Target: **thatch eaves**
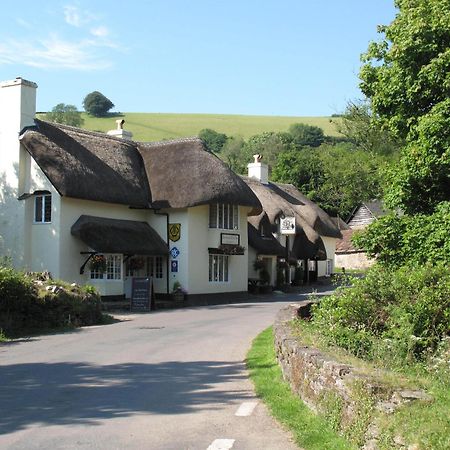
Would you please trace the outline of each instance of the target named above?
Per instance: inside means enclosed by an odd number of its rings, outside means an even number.
[[[273,255],[282,257],[286,255],[286,250],[272,235],[268,236],[261,236],[260,232],[250,223],[248,223],[248,245],[257,251],[258,255]]]
[[[249,187],[244,183],[242,179],[228,168],[225,163],[212,153],[208,152],[202,140],[198,138],[188,138],[176,140],[148,143],[138,143],[138,149],[144,162],[149,181],[152,194],[152,206],[156,208],[183,208],[206,204],[219,203],[226,203],[252,207],[252,214],[261,213],[261,203]]]
[[[112,203],[124,204],[137,207],[146,207],[152,202],[147,179],[141,157],[133,142],[127,141],[100,133],[88,131],[73,127],[50,123],[35,119],[35,127],[28,127],[21,136],[21,142],[59,193],[63,196]]]

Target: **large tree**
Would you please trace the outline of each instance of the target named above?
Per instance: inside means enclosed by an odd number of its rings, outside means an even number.
[[[45,117],[47,121],[79,127],[83,125],[84,121],[80,113],[74,105],[67,105],[63,103],[60,103],[53,108],[51,112],[46,113]]]
[[[441,201],[450,199],[450,134],[449,130],[450,102],[450,2],[446,0],[395,0],[398,11],[395,20],[389,25],[378,28],[385,38],[380,42],[372,43],[363,58],[364,63],[360,72],[362,92],[370,99],[371,108],[379,123],[407,143],[404,149],[397,169],[393,171],[391,178],[391,188],[386,196],[390,207],[399,207],[407,213],[430,213]]]
[[[94,91],[85,96],[83,101],[83,105],[86,112],[92,115],[97,117],[101,117],[106,115],[110,109],[114,107],[114,104],[108,98],[98,91]]]
[[[309,125],[301,123],[294,123],[289,128],[289,132],[291,135],[295,146],[299,148],[305,146],[318,147],[324,142],[325,138],[323,131],[320,127],[314,126]]]
[[[211,152],[218,153],[221,151],[227,140],[227,135],[223,133],[220,133],[212,129],[206,128],[200,131],[198,136],[202,139],[208,148]]]

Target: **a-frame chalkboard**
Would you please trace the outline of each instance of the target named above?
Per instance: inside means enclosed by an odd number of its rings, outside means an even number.
[[[132,292],[130,304],[130,311],[150,311],[151,307],[151,298],[152,294],[151,290],[152,284],[150,277],[141,278],[132,278]]]

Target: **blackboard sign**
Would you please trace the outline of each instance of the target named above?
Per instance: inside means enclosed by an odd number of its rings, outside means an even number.
[[[151,278],[148,277],[144,278],[132,278],[132,290],[130,310],[134,311],[149,311],[151,306],[150,302],[151,298]]]

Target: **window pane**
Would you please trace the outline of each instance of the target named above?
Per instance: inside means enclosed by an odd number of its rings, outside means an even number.
[[[224,282],[228,282],[228,264],[229,258],[228,256],[224,256]]]
[[[217,204],[211,204],[209,208],[209,227],[212,228],[217,228]]]
[[[238,205],[233,205],[233,217],[234,215],[233,223],[233,227],[234,229],[238,229],[239,227],[239,222],[238,209]]]
[[[162,277],[163,279],[163,258],[161,257],[156,257],[155,260],[155,278],[161,279]]]
[[[223,230],[223,204],[219,204],[218,207],[218,228],[222,228]]]
[[[213,256],[211,255],[209,255],[209,280],[210,282],[213,281]]]
[[[44,197],[44,222],[51,222],[51,195],[47,195],[45,196]]]
[[[43,201],[43,197],[41,196],[36,196],[35,199],[35,222],[42,222],[42,217]]]
[[[218,281],[223,281],[224,277],[223,268],[224,257],[223,256],[219,256],[219,262],[218,267],[219,265]]]
[[[223,228],[225,229],[229,229],[229,216],[228,212],[229,210],[229,206],[228,204],[224,204],[223,206],[224,210],[224,221]]]
[[[233,211],[234,211],[234,207],[233,205],[229,205],[229,211],[228,209],[229,219],[229,229],[234,229],[235,227]]]

